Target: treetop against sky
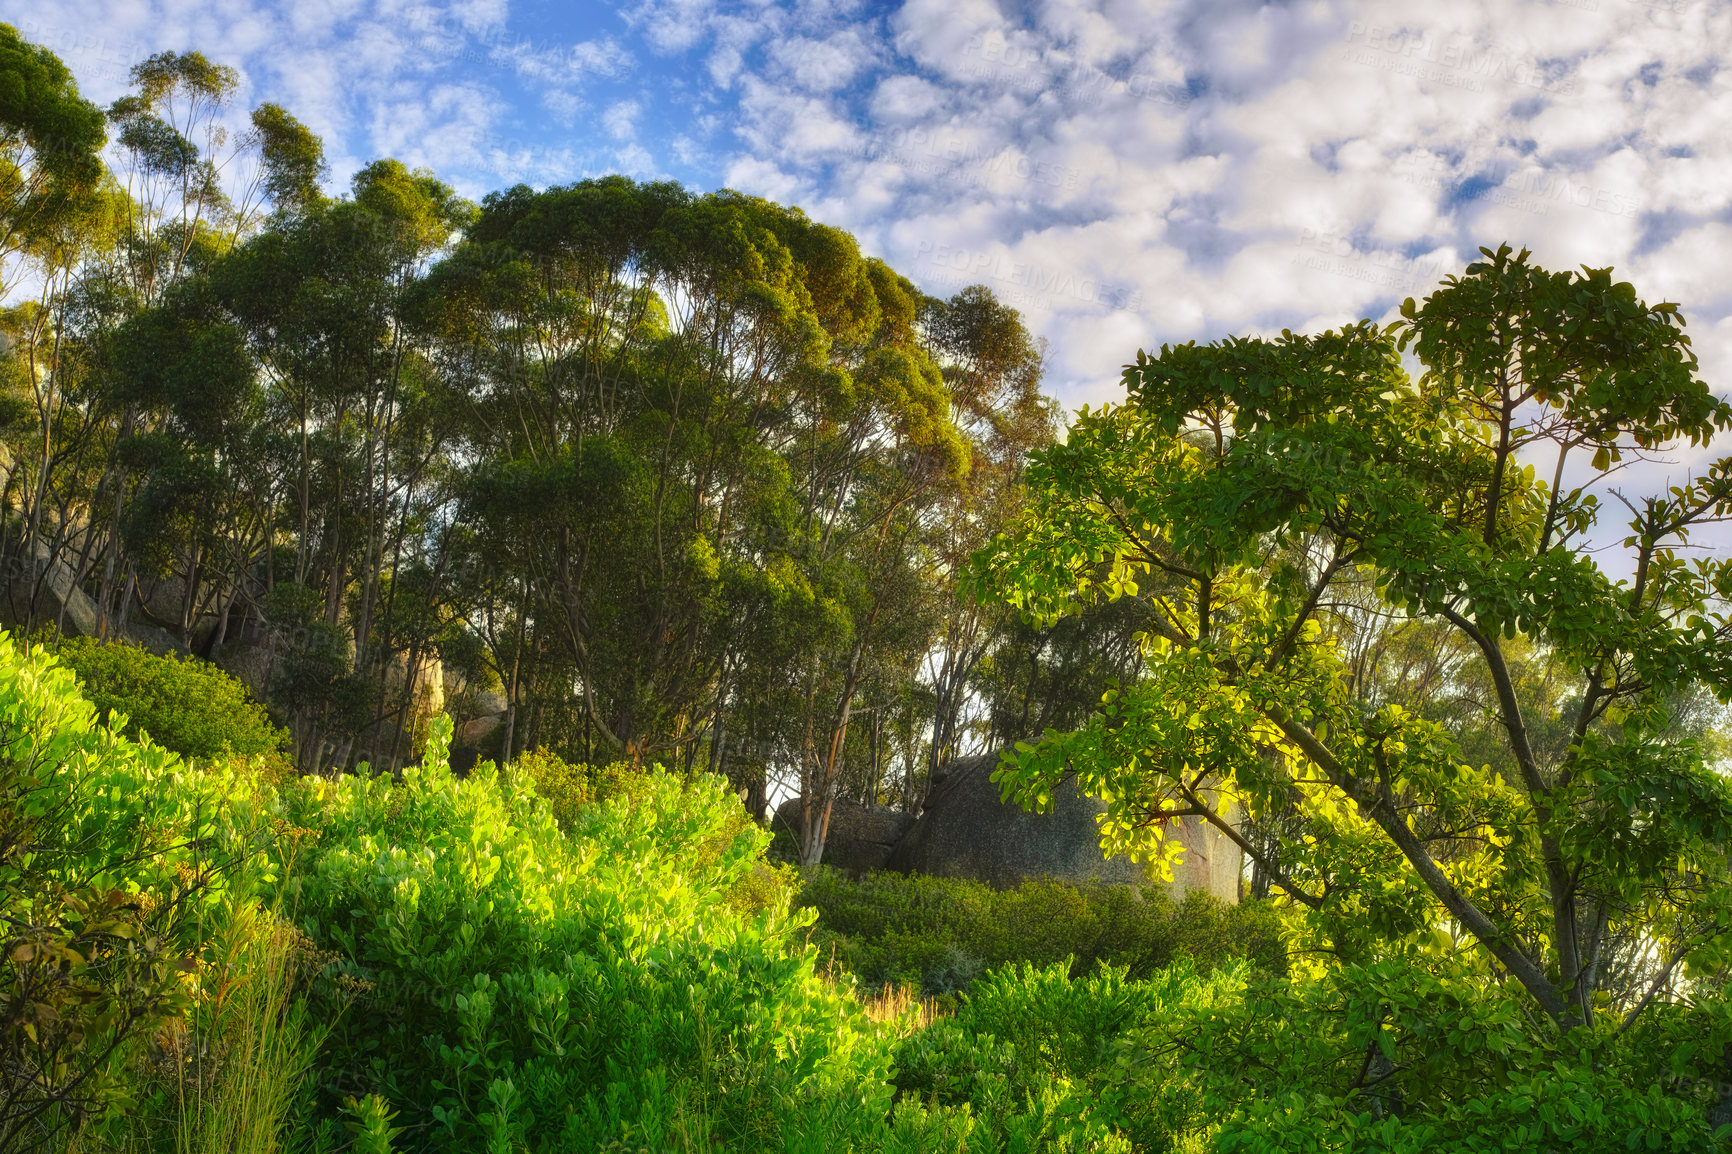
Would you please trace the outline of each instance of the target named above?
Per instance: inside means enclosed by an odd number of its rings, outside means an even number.
[[[751,5],[714,0],[305,4],[71,0],[48,7],[5,0],[0,17],[63,56],[86,94],[104,105],[125,91],[129,66],[156,51],[196,48],[242,73],[241,107],[279,102],[326,139],[337,186],[380,155],[431,167],[469,197],[520,181],[541,186],[614,171],[772,197],[860,235],[864,247],[943,296],[976,279],[990,285],[1053,342],[1048,386],[1071,403],[1113,396],[1119,364],[1139,345],[1392,317],[1400,302],[1468,263],[1480,243],[1523,243],[1549,268],[1614,265],[1649,299],[1684,302],[1711,383],[1732,367],[1732,297],[1721,274],[1732,255],[1729,115],[1732,8],[1712,0],[1586,0],[1555,3],[1458,0],[1416,11],[1394,0],[1277,4],[1206,0],[996,5],[983,0]]]

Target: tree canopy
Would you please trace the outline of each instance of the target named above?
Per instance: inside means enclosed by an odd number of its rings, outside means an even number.
[[[1108,694],[1083,727],[1023,745],[1001,772],[1005,794],[1039,807],[1066,773],[1109,804],[1102,845],[1166,859],[1180,850],[1162,834],[1173,817],[1197,813],[1240,842],[1269,887],[1301,908],[1320,948],[1342,960],[1470,958],[1487,973],[1516,982],[1564,1035],[1576,1027],[1622,1028],[1688,973],[1720,971],[1732,946],[1732,892],[1724,862],[1732,825],[1732,791],[1704,744],[1706,707],[1732,698],[1732,556],[1689,550],[1692,533],[1732,515],[1732,459],[1699,462],[1688,477],[1653,486],[1657,453],[1698,450],[1732,426],[1732,407],[1703,383],[1676,304],[1648,305],[1607,269],[1549,273],[1507,247],[1491,251],[1385,327],[1368,322],[1325,333],[1168,346],[1125,367],[1127,403],[1081,414],[1065,442],[1039,451],[1030,469],[1031,502],[1014,529],[976,556],[976,581],[1035,620],[1052,620],[1092,602],[1132,599],[1143,607],[1144,678]]]
[[[280,105],[236,109],[239,75],[196,51],[158,53],[133,68],[133,89],[104,112],[85,102],[52,54],[17,42],[15,101],[0,108],[22,184],[12,213],[19,299],[2,310],[0,552],[20,626],[78,625],[58,588],[89,598],[92,634],[170,644],[242,671],[288,731],[302,769],[410,761],[441,701],[462,712],[502,700],[504,721],[479,753],[504,758],[539,747],[585,762],[675,763],[725,773],[759,812],[772,788],[801,794],[804,852],[817,861],[835,798],[917,805],[933,766],[963,749],[1018,736],[1000,728],[1023,716],[1072,716],[1091,694],[1047,672],[1068,660],[1001,607],[954,597],[969,557],[1016,509],[1027,451],[1053,439],[1058,419],[1039,387],[1043,352],[1016,313],[977,285],[944,300],[928,296],[844,232],[761,198],[612,176],[538,190],[519,185],[469,203],[433,173],[381,157],[334,191],[320,140]],[[29,196],[82,197],[50,227]],[[45,151],[43,141],[76,125],[77,151]]]

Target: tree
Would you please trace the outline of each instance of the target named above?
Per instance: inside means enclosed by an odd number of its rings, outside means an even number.
[[[318,149],[275,112],[256,118],[277,134],[265,140],[267,180],[280,207],[273,226],[212,265],[212,288],[246,332],[252,356],[268,383],[268,406],[284,459],[281,525],[261,526],[293,533],[294,558],[280,578],[318,590],[323,603],[321,637],[346,632],[353,638],[353,670],[346,641],[294,657],[289,665],[322,670],[312,682],[353,703],[366,680],[374,683],[373,697],[384,701],[388,668],[398,656],[373,635],[379,620],[403,623],[394,613],[395,577],[413,540],[418,495],[425,495],[428,466],[437,464],[452,435],[417,339],[402,316],[406,294],[429,261],[470,217],[472,207],[425,171],[411,171],[393,159],[373,162],[354,176],[350,198],[327,202],[317,192]],[[362,710],[335,710],[330,694],[298,692],[300,756],[311,765],[330,743],[345,764],[358,730],[388,719]],[[412,650],[402,688],[411,693],[421,654]],[[304,617],[305,601],[286,594],[275,603]],[[285,158],[269,151],[285,138],[296,147]],[[264,547],[249,542],[240,554],[248,561]]]
[[[830,805],[840,793],[918,799],[911,779],[983,732],[980,663],[1006,640],[1007,611],[953,596],[968,558],[1016,509],[1026,448],[1050,440],[1055,423],[1038,386],[1042,354],[1015,314],[977,285],[944,302],[927,298],[844,232],[762,199],[609,177],[546,190],[505,189],[476,210],[430,174],[385,159],[362,168],[347,196],[326,196],[322,143],[282,107],[261,104],[241,131],[228,132],[239,73],[190,50],[155,54],[132,69],[133,91],[110,106],[118,178],[94,159],[61,182],[83,199],[28,234],[42,295],[0,314],[10,353],[0,359],[0,510],[0,563],[35,580],[18,613],[28,629],[45,613],[101,639],[142,635],[234,665],[273,706],[304,769],[406,755],[443,674],[461,699],[502,691],[501,755],[546,744],[570,756],[678,763],[725,773],[759,813],[773,782],[798,784],[808,857],[821,855]],[[12,61],[29,92],[102,131],[50,54],[0,43],[0,77]],[[0,152],[33,173],[47,130],[0,85]]]
[[[67,67],[46,48],[23,41],[12,26],[0,24],[0,301],[15,283],[4,263],[54,231],[67,216],[87,212],[86,202],[99,191],[106,173],[100,156],[107,136],[100,108],[81,97]]]
[[[1044,350],[1028,333],[1016,311],[999,303],[984,286],[968,286],[947,301],[929,300],[923,324],[941,359],[957,418],[973,447],[973,467],[965,481],[947,492],[946,532],[935,536],[936,563],[930,576],[946,609],[941,642],[927,655],[935,701],[927,763],[927,780],[940,764],[958,755],[963,735],[963,717],[982,662],[1016,627],[1000,606],[982,605],[965,586],[969,558],[1005,525],[1022,498],[1022,470],[1030,451],[1053,442],[1058,422],[1052,402],[1038,391]]]
[[[1650,1005],[1679,991],[1682,976],[1720,974],[1732,950],[1732,787],[1705,762],[1701,743],[1669,724],[1668,707],[1704,692],[1732,697],[1732,557],[1683,554],[1694,529],[1732,516],[1732,457],[1703,465],[1693,477],[1649,493],[1608,487],[1618,468],[1671,448],[1700,448],[1732,425],[1732,407],[1701,382],[1677,305],[1647,305],[1606,269],[1548,273],[1505,246],[1484,256],[1389,326],[1170,347],[1125,367],[1128,403],[1081,414],[1066,443],[1042,452],[1030,470],[1033,502],[1018,526],[975,559],[980,584],[1037,619],[1050,620],[1097,599],[1135,598],[1145,605],[1145,680],[1105,698],[1083,728],[1020,747],[1000,778],[1005,794],[1039,808],[1065,773],[1108,803],[1102,846],[1169,861],[1180,848],[1162,838],[1166,821],[1195,813],[1239,842],[1325,948],[1346,961],[1472,944],[1487,976],[1517,982],[1571,1047],[1576,1026],[1627,1026]],[[1433,689],[1417,694],[1393,657],[1371,676],[1360,657],[1418,645],[1461,657],[1429,666]],[[1259,819],[1296,811],[1300,822],[1277,826],[1278,856],[1239,833],[1233,806]],[[1647,963],[1609,980],[1613,942],[1642,942]],[[1450,718],[1422,702],[1473,695],[1484,685],[1484,709]],[[1603,492],[1628,509],[1627,531],[1602,529]],[[1425,368],[1416,381],[1402,369],[1404,350]]]

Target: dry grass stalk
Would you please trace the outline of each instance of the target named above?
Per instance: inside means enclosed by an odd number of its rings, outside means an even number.
[[[920,996],[918,988],[911,985],[885,986],[875,992],[861,993],[861,1001],[869,1019],[878,1023],[909,1021],[917,1028],[925,1028],[937,1020],[950,1016],[951,1011],[941,1004],[939,999]]]

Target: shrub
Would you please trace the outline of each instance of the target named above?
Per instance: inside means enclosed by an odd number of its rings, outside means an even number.
[[[445,761],[450,722],[438,718],[424,765],[402,776],[262,783],[243,758],[194,767],[97,722],[66,668],[0,640],[0,1150],[77,1148],[89,1154],[303,1150],[411,1154],[448,1151],[729,1150],[1127,1154],[1132,1150],[1727,1150],[1707,1119],[1732,1041],[1732,1009],[1715,981],[1697,980],[1689,1003],[1660,1006],[1623,1035],[1604,1025],[1561,1042],[1464,950],[1353,965],[1314,957],[1291,978],[1244,940],[1269,930],[1270,910],[1042,882],[1003,893],[940,879],[809,875],[806,898],[823,898],[833,947],[878,951],[879,963],[974,971],[951,1016],[918,1030],[907,1017],[874,1024],[848,988],[815,973],[814,903],[791,909],[781,874],[762,861],[766,837],[720,780],[529,762],[456,780]],[[293,908],[310,943],[273,914]],[[1055,960],[998,964],[1012,950]]]
[[[22,657],[0,641],[0,824],[7,939],[0,954],[0,1148],[61,1148],[70,1135],[87,1154],[286,1149],[396,1151],[779,1148],[794,1151],[1124,1150],[1107,1131],[1049,1094],[984,1115],[939,1103],[893,1102],[889,1051],[906,1024],[873,1024],[847,989],[819,979],[798,936],[811,915],[790,910],[785,889],[753,890],[766,838],[721,780],[654,773],[622,776],[610,797],[576,806],[564,831],[529,783],[485,766],[457,781],[445,760],[450,724],[439,718],[425,764],[403,776],[262,783],[241,759],[196,768],[98,723],[71,676],[39,648]],[[277,900],[297,911],[311,946],[270,914]],[[318,1071],[317,1100],[305,1096],[307,1069]]]
[[[1194,1119],[1170,1109],[1163,1087],[1150,1087],[1139,1077],[1135,1041],[1188,1007],[1209,1008],[1231,1000],[1251,968],[1242,962],[1200,977],[1187,959],[1144,981],[1131,981],[1122,967],[1103,966],[1084,978],[1072,978],[1064,962],[1041,968],[1026,964],[1006,967],[981,980],[963,997],[955,1015],[905,1039],[898,1047],[891,1077],[898,1094],[999,1118],[1005,1102],[1048,1100],[1056,1115],[1125,1143],[1126,1149],[1165,1150],[1195,1132]]]
[[[114,712],[126,717],[125,735],[150,740],[185,757],[208,759],[228,755],[270,755],[286,747],[287,734],[273,725],[264,707],[251,699],[243,684],[215,666],[192,657],[160,656],[134,645],[121,642],[100,643],[89,638],[61,638],[51,645],[56,656],[77,675],[83,694],[104,718]]]
[[[285,1131],[305,1121],[309,1072],[328,1026],[313,1021],[299,992],[304,980],[318,971],[320,960],[300,933],[257,903],[240,903],[208,937],[188,1013],[158,1034],[149,1063],[139,1063],[133,1070],[130,1108],[107,1127],[122,1148],[153,1146],[180,1154],[277,1154],[285,1147]]]
[[[569,763],[550,751],[543,749],[523,751],[508,768],[508,777],[525,780],[547,804],[551,814],[561,830],[570,830],[578,820],[582,809],[597,800],[596,774],[586,765]]]
[[[741,887],[763,868],[764,835],[722,780],[654,772],[621,777],[611,798],[571,806],[562,829],[553,804],[536,796],[535,775],[573,785],[586,775],[531,758],[503,775],[486,763],[459,781],[446,764],[449,722],[439,719],[423,765],[392,778],[303,779],[284,790],[291,822],[318,830],[317,839],[288,875],[307,933],[340,956],[337,972],[362,995],[350,1001],[336,984],[319,989],[316,1018],[337,1023],[320,1059],[327,1118],[352,1099],[395,1111],[400,1148],[433,1151],[611,1149],[941,1150],[959,1148],[978,1123],[951,1110],[911,1103],[895,1112],[886,1073],[895,1033],[871,1023],[849,991],[821,980],[798,936],[813,915],[790,909],[785,896],[758,903],[741,900]]]
[[[254,785],[242,776],[195,773],[165,748],[137,745],[97,719],[70,672],[38,645],[24,652],[0,633],[0,912],[0,1150],[57,1149],[70,1132],[96,1127],[135,1098],[129,1073],[159,1032],[176,1030],[201,997],[192,975],[203,971],[211,933],[259,884]]]
[[[521,753],[501,775],[509,781],[528,785],[543,802],[561,830],[569,833],[578,827],[586,808],[618,798],[630,803],[643,798],[653,786],[653,776],[619,761],[602,768],[568,762],[544,748]],[[732,882],[726,896],[729,904],[745,913],[785,903],[797,884],[798,872],[784,863],[759,862]],[[755,825],[742,805],[705,844],[688,846],[692,864],[702,867],[712,864],[721,851]]]
[[[1101,963],[1122,967],[1133,978],[1144,977],[1187,955],[1203,970],[1244,958],[1271,972],[1284,969],[1285,955],[1273,906],[1259,902],[1230,906],[1197,892],[1176,903],[1160,888],[1102,884],[1080,886],[1053,879],[1035,879],[1001,892],[975,881],[878,871],[853,879],[831,868],[809,870],[796,902],[818,910],[818,922],[810,940],[868,986],[917,983],[928,996],[959,992],[986,971],[1021,961],[1043,968],[1066,960],[1079,977]]]
[[[1529,1013],[1520,993],[1499,982],[1471,955],[1456,953],[1425,966],[1412,959],[1335,967],[1316,978],[1297,981],[1254,980],[1210,1008],[1184,1002],[1148,1020],[1127,1057],[1128,1085],[1144,1102],[1164,1093],[1170,1109],[1224,1152],[1375,1149],[1402,1154],[1436,1151],[1705,1151],[1729,1149],[1730,1127],[1716,1141],[1703,1101],[1674,1093],[1660,1071],[1701,1062],[1715,1068],[1731,1036],[1721,998],[1708,990],[1696,1011],[1693,1043],[1660,1050],[1608,1027],[1579,1031],[1563,1050],[1555,1033]]]

